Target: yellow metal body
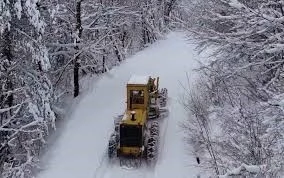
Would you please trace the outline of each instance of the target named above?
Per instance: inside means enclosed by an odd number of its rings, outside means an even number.
[[[141,156],[143,151],[142,148],[138,147],[120,147],[119,150],[119,155],[122,156],[120,155],[127,156],[137,157]]]
[[[142,131],[140,136],[138,137],[142,137],[142,141],[144,138],[144,133],[145,125],[147,122],[149,110],[149,107],[152,99],[156,99],[157,95],[158,86],[158,82],[159,78],[155,79],[153,79],[149,76],[149,77],[145,78],[144,82],[130,83],[128,83],[126,88],[127,92],[127,108],[121,121],[120,125],[129,126],[133,126],[142,127]],[[132,156],[137,157],[142,155],[143,153],[143,144],[140,146],[125,146],[119,145],[117,149],[119,154],[117,155],[128,156]]]
[[[132,110],[128,110],[126,111],[122,120],[121,124],[132,125],[138,125],[142,126],[146,123],[147,117],[147,109],[143,110],[144,109],[134,109]],[[135,111],[133,112],[135,112],[135,120],[131,120],[132,116],[131,112]]]

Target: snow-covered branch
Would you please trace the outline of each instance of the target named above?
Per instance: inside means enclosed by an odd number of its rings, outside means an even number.
[[[229,171],[225,174],[224,175],[220,175],[219,178],[227,178],[240,175],[244,175],[245,173],[243,172],[254,174],[254,175],[262,173],[261,172],[262,169],[263,171],[264,166],[249,165],[243,164],[237,168],[234,169]]]
[[[19,104],[9,107],[1,109],[0,110],[0,114],[2,114],[9,111],[13,109],[17,109],[17,108],[22,106],[22,104]]]
[[[284,15],[283,4],[280,0],[255,1],[227,0],[216,1],[206,0],[197,0],[195,3],[188,5],[189,30],[190,36],[196,40],[200,51],[205,53],[208,48],[209,50],[210,59],[205,62],[201,61],[202,66],[199,71],[204,77],[208,84],[201,99],[206,98],[212,102],[208,107],[212,113],[209,117],[214,119],[218,124],[215,129],[219,131],[210,135],[214,141],[216,150],[219,156],[217,162],[221,172],[225,172],[233,167],[241,166],[226,174],[228,176],[245,172],[253,174],[254,166],[251,167],[246,164],[257,165],[266,165],[266,170],[263,177],[276,177],[284,172],[283,167],[277,165],[282,164],[284,155],[283,150],[284,133],[279,130],[284,129],[283,121],[284,113],[279,103],[271,104],[277,96],[282,96],[283,92],[284,72],[283,68],[284,60],[283,19]],[[213,161],[210,165],[214,167]]]

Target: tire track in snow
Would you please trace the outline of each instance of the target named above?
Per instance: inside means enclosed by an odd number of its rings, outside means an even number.
[[[106,150],[102,157],[98,167],[97,167],[95,171],[94,178],[102,178],[110,166],[110,164],[108,162],[107,152]]]
[[[167,132],[169,120],[170,118],[171,108],[170,110],[171,103],[171,99],[172,98],[168,97],[167,105],[168,111],[168,116],[164,117],[160,125],[162,126],[162,133],[161,133],[159,146],[158,159],[156,164],[158,164],[162,158],[161,155],[162,151],[163,152],[165,144],[165,139],[166,139],[165,137]]]

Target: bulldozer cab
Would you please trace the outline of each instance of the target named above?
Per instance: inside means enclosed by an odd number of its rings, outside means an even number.
[[[127,106],[128,110],[139,109],[146,110],[148,105],[149,95],[149,83],[150,77],[148,76],[132,76],[127,84]]]
[[[146,110],[149,105],[150,104],[152,98],[157,99],[158,90],[157,92],[159,81],[159,77],[157,78],[152,78],[149,76],[132,76],[128,82],[127,85],[127,106],[128,110],[137,109],[139,109]]]

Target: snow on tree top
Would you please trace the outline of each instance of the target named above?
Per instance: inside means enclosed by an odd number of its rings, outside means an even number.
[[[142,84],[146,85],[148,82],[150,76],[144,76],[132,75],[128,82],[128,84]]]

